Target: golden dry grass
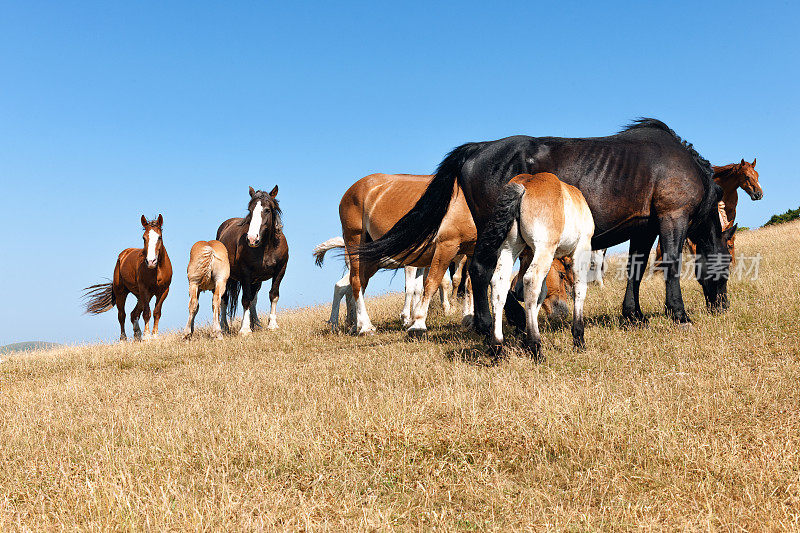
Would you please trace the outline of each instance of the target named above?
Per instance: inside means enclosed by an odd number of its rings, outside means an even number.
[[[616,530],[623,529],[800,530],[800,283],[797,276],[800,222],[739,234],[736,250],[743,254],[762,253],[759,280],[731,282],[732,308],[721,318],[705,313],[698,284],[685,281],[685,296],[696,327],[679,331],[662,315],[663,281],[650,279],[643,288],[643,307],[652,317],[648,330],[621,330],[616,321],[623,290],[622,281],[610,281],[604,290],[590,289],[586,352],[573,353],[568,327],[545,327],[545,364],[514,356],[497,367],[485,367],[472,355],[478,341],[461,333],[454,318],[433,317],[429,340],[410,342],[398,328],[399,296],[368,302],[381,332],[372,338],[353,338],[324,331],[325,307],[280,314],[281,330],[215,342],[202,336],[187,344],[174,335],[158,342],[89,346],[15,356],[0,365],[0,529],[275,529]]]

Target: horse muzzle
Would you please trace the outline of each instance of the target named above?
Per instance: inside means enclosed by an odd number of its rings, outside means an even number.
[[[247,242],[250,247],[255,248],[259,246],[261,242],[261,238],[251,238],[249,235],[247,238]]]
[[[749,195],[753,201],[761,200],[763,197],[763,191],[761,190],[754,191],[756,190],[752,191],[747,191]]]
[[[157,267],[157,259],[152,259],[154,260],[147,260],[146,263],[147,267],[151,269],[153,269]]]

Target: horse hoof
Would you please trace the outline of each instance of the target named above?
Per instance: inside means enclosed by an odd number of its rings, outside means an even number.
[[[419,339],[427,337],[427,329],[417,328],[412,328],[407,330],[407,335],[411,338]]]
[[[462,319],[461,324],[463,328],[468,329],[472,328],[473,324],[473,315],[465,315]]]
[[[245,337],[251,335],[252,331],[250,330],[240,330],[240,336]]]
[[[574,339],[573,342],[573,346],[574,350],[580,352],[585,351],[586,347],[585,341],[582,337],[581,339]]]
[[[501,360],[505,358],[505,352],[502,343],[499,343],[493,340],[487,340],[487,344],[489,355],[492,359],[494,363],[496,363]]]
[[[542,352],[541,341],[537,339],[536,340],[526,339],[524,343],[525,348],[528,355],[535,363],[541,363],[544,359]]]

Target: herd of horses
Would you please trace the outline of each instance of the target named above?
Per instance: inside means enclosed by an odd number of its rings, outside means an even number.
[[[573,298],[572,337],[576,349],[585,346],[583,306],[590,280],[601,283],[605,248],[630,240],[627,285],[622,305],[622,323],[640,325],[648,321],[639,306],[639,289],[653,245],[658,238],[657,258],[666,282],[665,312],[679,325],[690,324],[680,289],[681,255],[686,244],[695,255],[695,273],[711,312],[727,309],[727,282],[734,251],[738,189],[743,188],[754,201],[763,197],[754,161],[713,167],[662,121],[640,118],[616,134],[597,138],[513,137],[458,146],[445,157],[434,175],[372,174],[357,181],[343,194],[339,206],[342,234],[319,244],[312,253],[320,266],[328,250],[343,249],[348,272],[335,284],[330,327],[338,330],[340,300],[346,300],[346,330],[359,335],[375,333],[363,295],[371,278],[379,269],[406,269],[406,296],[401,318],[410,335],[424,334],[430,302],[438,290],[447,313],[452,291],[463,295],[463,324],[485,337],[491,353],[499,358],[504,342],[502,316],[523,335],[524,346],[535,360],[542,359],[538,316],[543,306],[548,316],[565,314],[567,293]],[[255,305],[262,282],[271,280],[268,329],[277,329],[276,311],[280,286],[289,260],[276,187],[270,193],[250,188],[246,217],[228,219],[219,226],[215,240],[196,242],[191,249],[187,273],[190,288],[189,315],[184,335],[192,337],[200,291],[213,291],[212,337],[219,338],[230,331],[229,320],[235,316],[240,292],[243,311],[241,336],[261,327]],[[162,305],[169,292],[173,269],[162,239],[163,218],[160,214],[154,221],[142,216],[143,248],[129,248],[120,252],[111,282],[86,287],[86,312],[98,314],[117,306],[121,339],[125,340],[125,300],[131,292],[138,300],[130,315],[135,339],[157,336]],[[154,296],[153,327],[149,332],[150,302]],[[521,262],[518,275],[511,275],[517,258]],[[139,327],[139,317],[144,319],[144,334]]]

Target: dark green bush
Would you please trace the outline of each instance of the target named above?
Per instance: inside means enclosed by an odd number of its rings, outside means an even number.
[[[777,215],[773,215],[765,224],[765,226],[774,225],[783,223],[798,219],[800,219],[800,207],[797,209],[791,209],[782,214]]]

